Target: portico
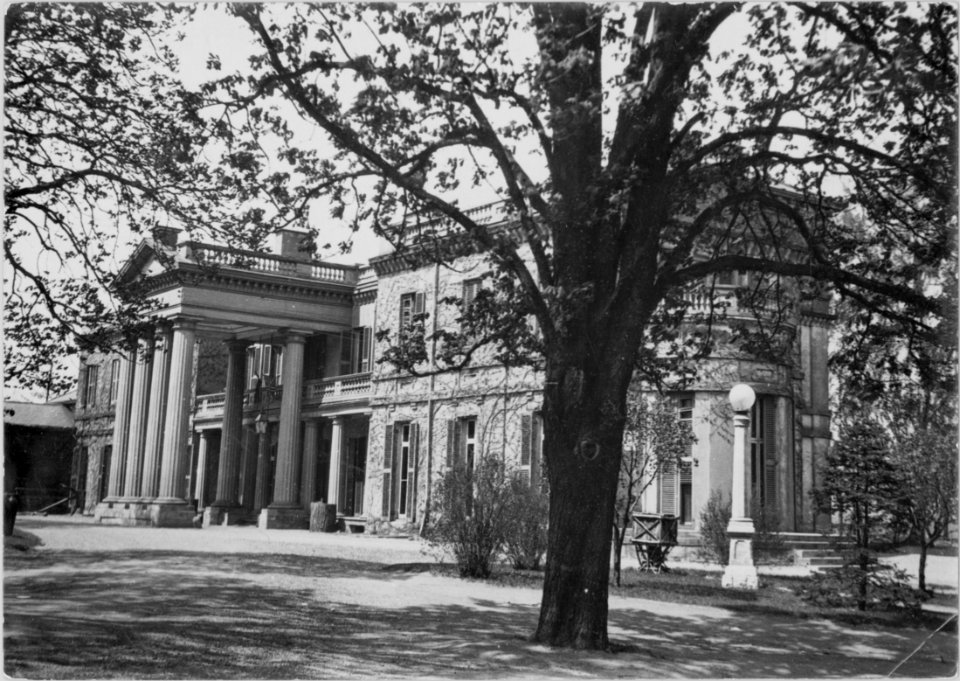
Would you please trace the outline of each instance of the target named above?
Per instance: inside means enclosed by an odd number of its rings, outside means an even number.
[[[154,303],[153,324],[120,361],[108,494],[94,511],[99,522],[134,525],[177,526],[254,523],[266,528],[307,527],[310,504],[318,497],[334,504],[341,494],[344,419],[365,409],[370,374],[352,374],[349,385],[337,380],[351,347],[356,313],[353,298],[359,268],[311,262],[293,253],[273,255],[187,242],[175,243],[169,232],[165,241],[143,242],[120,274],[121,282],[144,278]],[[198,358],[200,343],[219,349],[220,357]],[[198,395],[200,384],[221,387],[222,392]],[[335,418],[326,412],[340,408]]]

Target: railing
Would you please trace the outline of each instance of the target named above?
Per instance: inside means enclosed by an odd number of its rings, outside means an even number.
[[[318,402],[325,402],[331,400],[359,397],[369,393],[372,386],[370,373],[367,372],[305,382],[303,398],[307,401]]]
[[[760,313],[766,315],[775,315],[783,305],[774,300],[769,300],[753,304],[741,304],[734,288],[723,287],[713,291],[707,290],[692,291],[684,294],[683,299],[687,305],[688,314],[707,315],[711,313],[715,316],[734,315],[740,316]]]
[[[356,267],[316,261],[304,261],[282,256],[189,241],[186,245],[197,262],[202,264],[221,267],[227,267],[290,276],[295,276],[324,281],[355,285],[358,277],[358,271]]]
[[[509,216],[510,203],[500,200],[472,208],[460,211],[479,225],[487,225],[506,220]],[[461,228],[444,214],[433,213],[422,217],[423,221],[416,225],[420,230],[419,234],[431,233],[435,236],[444,236]],[[411,232],[411,237],[415,238],[418,234]],[[407,227],[411,229],[413,225]]]
[[[370,373],[366,372],[325,379],[314,380],[305,382],[303,388],[303,397],[306,402],[319,403],[358,398],[370,393],[372,386]],[[255,390],[247,390],[244,394],[243,407],[279,407],[282,395],[282,386],[270,386]],[[222,415],[225,403],[225,393],[214,393],[197,396],[196,417],[201,418],[214,418]]]
[[[222,412],[225,402],[225,393],[215,393],[213,394],[199,395],[196,400],[198,416],[211,416],[218,412]]]

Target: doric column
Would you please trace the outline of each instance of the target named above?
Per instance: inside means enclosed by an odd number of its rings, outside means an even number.
[[[301,470],[301,502],[305,510],[309,510],[315,491],[316,468],[317,462],[317,448],[319,440],[319,432],[320,422],[314,418],[304,422],[304,435],[303,454]]]
[[[331,435],[331,449],[329,467],[327,503],[339,505],[340,486],[341,476],[341,466],[343,445],[344,419],[341,417],[336,417],[332,419]]]
[[[150,383],[152,370],[151,363],[153,355],[154,343],[152,338],[139,338],[133,374],[129,429],[127,444],[127,461],[123,495],[127,498],[134,498],[140,496],[140,485],[142,477],[144,450],[147,426],[147,416],[150,409]]]
[[[108,481],[107,495],[104,501],[114,501],[121,495],[123,486],[123,474],[126,457],[126,449],[129,430],[129,426],[134,360],[129,351],[123,351],[120,358],[119,367],[118,387],[112,443],[111,462]]]
[[[164,438],[162,451],[159,501],[170,502],[182,501],[181,491],[183,487],[187,463],[186,451],[188,432],[195,336],[195,326],[192,322],[177,320],[173,327],[167,408],[164,423]]]
[[[228,351],[225,396],[217,484],[216,499],[212,505],[220,507],[236,507],[238,503],[238,494],[242,430],[242,416],[246,369],[247,348],[249,344],[244,341],[231,340],[226,343]]]
[[[204,430],[197,433],[199,442],[198,442],[197,465],[194,488],[194,496],[198,501],[198,505],[201,509],[208,503],[204,493],[206,482],[206,477],[207,459],[209,444],[209,436],[208,431]]]
[[[166,409],[171,338],[171,330],[165,327],[158,329],[155,335],[150,390],[149,407],[144,452],[142,482],[140,492],[141,497],[148,499],[155,498],[158,493],[162,445],[164,437],[164,421]]]
[[[301,455],[299,448],[300,411],[302,396],[302,385],[304,346],[305,338],[300,334],[289,334],[286,339],[283,357],[283,380],[278,437],[277,463],[272,507],[285,508],[298,507],[300,461]]]

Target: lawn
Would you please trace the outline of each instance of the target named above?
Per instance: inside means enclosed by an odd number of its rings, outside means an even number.
[[[614,653],[556,650],[528,641],[537,621],[541,574],[503,570],[488,581],[459,579],[452,567],[416,562],[391,564],[273,552],[266,546],[262,552],[231,553],[178,550],[57,550],[30,548],[5,550],[4,599],[4,672],[13,677],[48,679],[135,678],[537,678],[795,677],[885,675],[930,635],[930,622],[889,619],[851,622],[812,610],[794,595],[794,580],[772,579],[754,594],[720,589],[719,574],[692,570],[656,575],[627,570],[625,586],[611,589],[609,621]],[[940,632],[897,673],[914,677],[952,675],[956,667],[956,635]],[[198,541],[205,535],[182,535]]]

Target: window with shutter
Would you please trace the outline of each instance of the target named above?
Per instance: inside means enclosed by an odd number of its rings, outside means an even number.
[[[406,514],[409,499],[410,487],[412,425],[408,423],[402,424],[395,424],[395,436],[398,442],[394,463],[395,474],[397,480],[396,499],[391,505],[392,518],[402,514]]]
[[[534,413],[532,421],[531,446],[530,473],[531,484],[537,484],[540,482],[543,457],[543,426],[542,415],[539,413]]]
[[[267,377],[272,375],[273,362],[272,359],[272,353],[273,347],[269,345],[263,345],[261,348],[261,376]]]
[[[382,516],[390,520],[390,512],[392,496],[392,487],[391,483],[394,441],[394,426],[389,424],[385,427],[384,454],[382,478]]]
[[[675,476],[676,489],[672,493],[674,501],[674,514],[678,516],[680,524],[689,524],[694,522],[692,505],[693,493],[693,442],[689,441],[679,465],[679,474]],[[688,431],[692,430],[694,402],[693,398],[685,398],[678,399],[677,405],[678,409],[677,416],[679,423]]]
[[[538,413],[521,415],[521,441],[520,476],[531,484],[539,483],[542,454],[542,416]]]
[[[113,407],[116,405],[119,383],[120,359],[113,359],[111,362],[111,374],[109,396],[109,406]]]
[[[91,407],[95,406],[98,380],[98,371],[99,367],[95,365],[90,365],[86,367],[85,376],[85,387],[83,405],[85,407]]]
[[[372,336],[372,330],[368,327],[358,327],[353,330],[353,346],[350,373],[363,373],[371,370],[370,356],[372,348],[371,340]]]
[[[776,404],[774,398],[769,398],[765,409],[763,426],[764,434],[764,474],[763,502],[766,508],[775,508],[777,503],[777,452],[776,413]]]
[[[410,427],[409,456],[406,474],[407,478],[407,495],[405,513],[408,520],[413,520],[415,516],[416,498],[416,482],[418,451],[419,429],[417,424],[413,423]]]
[[[660,513],[666,514],[677,515],[677,471],[675,462],[669,461],[663,465],[660,475],[661,476],[660,495]]]
[[[338,375],[346,375],[352,373],[353,331],[342,331],[340,335],[340,357]]]
[[[776,398],[772,396],[759,396],[751,412],[750,437],[751,493],[765,506],[775,507],[777,503],[777,455]]]
[[[452,468],[459,463],[460,422],[454,418],[447,421],[447,449],[446,464],[447,468]]]

